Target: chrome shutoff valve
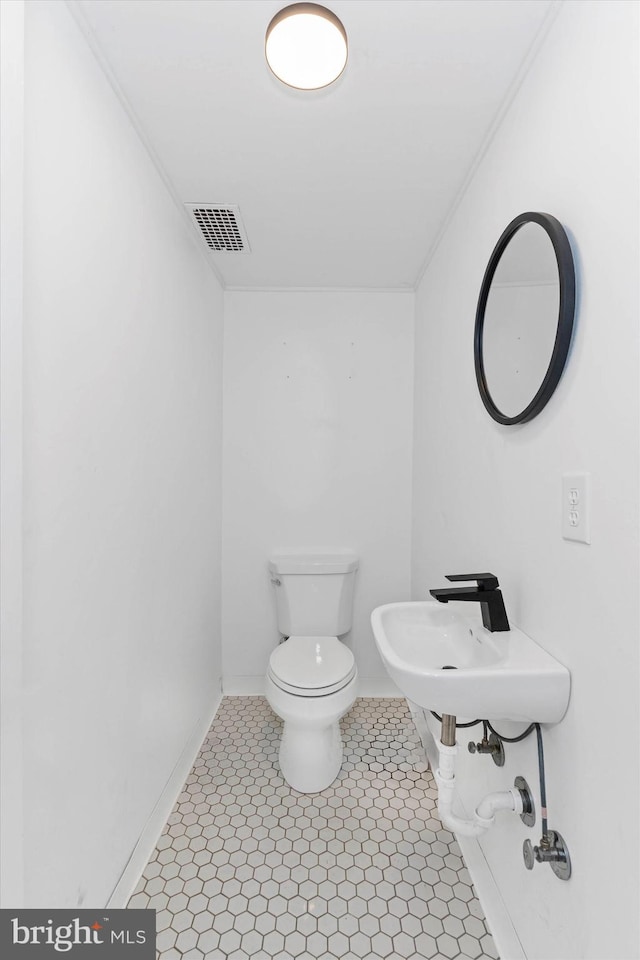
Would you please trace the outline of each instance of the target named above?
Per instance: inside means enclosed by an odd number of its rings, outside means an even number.
[[[491,756],[497,766],[503,766],[505,761],[504,750],[501,740],[492,733],[487,740],[485,737],[481,742],[475,743],[472,741],[468,743],[468,751],[473,754],[477,753]]]
[[[533,846],[530,840],[526,840],[523,845],[523,855],[526,868],[531,870],[536,862],[541,863],[549,863],[554,874],[561,879],[568,880],[571,875],[571,863],[568,850],[562,836],[556,831],[550,830],[541,837],[539,845]]]

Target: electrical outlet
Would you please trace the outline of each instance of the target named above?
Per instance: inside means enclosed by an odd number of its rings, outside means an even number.
[[[590,487],[588,474],[564,474],[562,478],[562,535],[564,539],[587,543],[591,543],[590,526]]]

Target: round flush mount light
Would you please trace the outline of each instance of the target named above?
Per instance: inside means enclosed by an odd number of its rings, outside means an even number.
[[[277,78],[289,86],[304,90],[312,90],[325,87],[335,81],[344,70],[347,60],[348,47],[346,31],[338,17],[325,7],[314,3],[301,2],[285,7],[271,20],[266,33],[265,52],[268,65]]]

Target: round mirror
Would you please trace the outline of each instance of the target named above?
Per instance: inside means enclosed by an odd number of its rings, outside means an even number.
[[[476,314],[474,345],[476,377],[484,405],[494,419],[504,425],[529,421],[544,408],[558,384],[566,361],[572,334],[575,305],[575,273],[569,241],[561,223],[550,215],[530,212],[516,217],[502,234],[491,256],[484,276]]]

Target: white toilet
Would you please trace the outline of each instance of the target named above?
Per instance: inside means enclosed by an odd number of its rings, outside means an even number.
[[[276,556],[269,561],[269,569],[276,594],[278,627],[285,640],[271,654],[266,680],[266,697],[272,709],[285,723],[278,757],[282,774],[291,787],[300,793],[316,793],[330,785],[340,772],[343,750],[338,720],[352,707],[357,695],[357,672],[353,654],[338,638],[351,628],[353,589],[358,560],[353,555],[308,555],[304,556]]]

